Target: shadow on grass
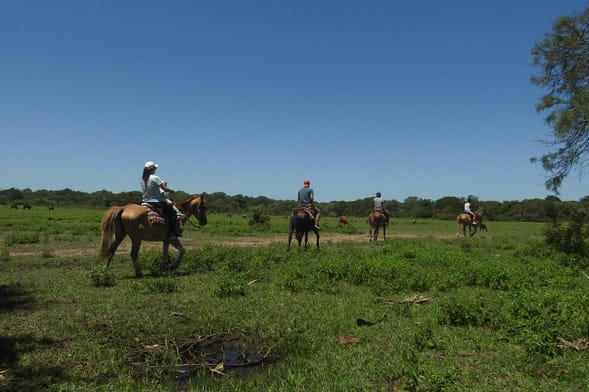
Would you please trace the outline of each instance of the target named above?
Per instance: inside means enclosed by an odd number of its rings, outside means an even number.
[[[67,380],[65,369],[49,364],[31,364],[22,367],[19,363],[21,355],[54,346],[56,342],[52,339],[40,338],[29,335],[12,336],[8,335],[0,335],[0,392],[43,390],[49,389],[50,385],[60,380]],[[11,283],[7,284],[0,284],[0,314],[25,309],[31,309],[35,303],[33,295],[19,283]]]
[[[3,392],[43,390],[47,389],[53,384],[59,381],[67,380],[68,378],[64,369],[49,364],[41,365],[36,364],[24,366],[18,365],[21,354],[38,350],[42,346],[51,346],[56,343],[50,339],[38,339],[28,335],[22,336],[0,336],[0,391]]]
[[[30,308],[34,301],[33,296],[19,283],[10,283],[8,284],[0,284],[0,313],[13,311],[17,309]]]

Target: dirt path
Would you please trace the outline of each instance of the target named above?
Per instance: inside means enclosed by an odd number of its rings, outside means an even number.
[[[287,236],[283,234],[278,235],[274,234],[261,236],[229,236],[204,238],[196,234],[181,239],[183,244],[187,250],[195,249],[207,244],[212,243],[225,246],[246,246],[250,247],[265,246],[275,242],[287,243]],[[93,246],[91,245],[85,248],[75,247],[75,243],[70,247],[58,249],[54,249],[49,253],[55,257],[72,257],[79,256],[83,257],[94,256],[98,258],[99,248],[98,242]],[[369,238],[367,233],[361,234],[323,233],[320,238],[321,244],[336,243],[345,241],[360,242],[368,242]],[[398,238],[434,238],[438,239],[447,238],[455,238],[455,235],[447,234],[419,233],[393,233],[387,235],[387,239]],[[10,250],[9,257],[41,257],[48,258],[43,250]],[[130,252],[131,242],[126,238],[117,250],[117,254],[127,254]],[[161,249],[161,242],[142,242],[142,249]],[[314,247],[315,237],[311,232],[309,241]],[[296,239],[293,239],[292,246],[297,246]],[[381,236],[379,242],[383,241]]]

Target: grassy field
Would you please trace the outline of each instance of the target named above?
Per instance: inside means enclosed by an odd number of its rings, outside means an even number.
[[[259,391],[586,391],[589,377],[589,282],[584,260],[554,252],[542,243],[542,224],[488,222],[489,231],[470,238],[456,238],[455,222],[428,220],[419,221],[392,219],[387,240],[369,244],[365,217],[352,217],[350,227],[337,227],[337,218],[323,217],[321,250],[286,250],[287,220],[274,216],[267,225],[248,225],[248,218],[210,215],[206,228],[187,227],[182,241],[188,249],[184,263],[172,274],[159,274],[160,243],[145,244],[140,259],[146,278],[134,279],[126,240],[106,272],[97,256],[100,239],[99,225],[104,209],[12,210],[0,208],[0,391]]]

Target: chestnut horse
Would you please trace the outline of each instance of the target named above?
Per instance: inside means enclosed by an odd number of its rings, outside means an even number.
[[[320,236],[319,232],[315,227],[315,221],[310,212],[307,211],[305,207],[301,207],[293,212],[290,217],[290,228],[288,238],[288,250],[290,250],[293,233],[296,233],[296,237],[300,249],[302,240],[304,233],[304,249],[308,249],[308,235],[309,231],[313,231],[316,236],[316,245],[319,250],[319,242]]]
[[[381,229],[382,227],[383,237],[386,241],[386,216],[381,211],[377,210],[373,210],[368,216],[368,220],[370,232],[370,237],[369,241],[377,241],[378,236],[380,227]]]
[[[345,215],[341,215],[339,218],[337,227],[344,226],[348,225],[349,223],[349,218]]]
[[[456,236],[459,237],[459,232],[461,225],[462,227],[463,234],[466,238],[466,228],[469,227],[469,236],[472,237],[476,232],[479,225],[484,225],[482,220],[483,212],[479,211],[476,211],[475,214],[478,224],[473,224],[473,220],[470,214],[466,213],[462,213],[457,216],[457,231]],[[482,228],[484,227],[486,230],[486,226],[479,226]]]
[[[163,252],[161,266],[161,271],[178,268],[186,251],[178,239],[168,239],[170,230],[169,223],[151,223],[148,217],[148,208],[135,204],[128,204],[124,206],[116,206],[109,209],[103,217],[102,222],[101,256],[106,262],[107,269],[119,245],[128,234],[133,246],[130,253],[136,277],[141,277],[142,273],[138,261],[138,257],[141,241],[163,241]],[[184,214],[180,222],[184,224],[193,214],[199,222],[201,227],[207,224],[206,208],[202,196],[191,196],[177,205],[178,209]],[[168,253],[170,243],[178,250],[179,254],[177,259],[172,266],[168,267]]]

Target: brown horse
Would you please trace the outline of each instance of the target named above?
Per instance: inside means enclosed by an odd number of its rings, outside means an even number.
[[[382,212],[377,210],[372,210],[368,217],[368,220],[370,232],[370,237],[369,241],[377,241],[378,236],[380,228],[382,228],[383,236],[384,240],[386,240],[386,216]]]
[[[142,273],[138,261],[138,257],[141,241],[163,241],[163,249],[161,271],[178,268],[186,251],[178,239],[168,239],[170,229],[169,222],[153,224],[148,218],[148,209],[138,204],[128,204],[124,206],[116,206],[109,209],[103,217],[102,222],[101,256],[106,262],[106,267],[108,268],[116,250],[127,234],[133,243],[130,253],[136,277],[141,277]],[[191,196],[177,205],[178,208],[184,215],[181,221],[183,225],[193,214],[199,222],[201,227],[207,224],[206,207],[202,196]],[[168,252],[170,243],[179,251],[178,258],[172,266],[168,267]]]
[[[337,227],[344,226],[348,225],[350,222],[349,223],[349,218],[345,215],[341,215],[339,218]]]
[[[313,231],[316,236],[316,245],[319,250],[319,242],[320,236],[319,232],[315,227],[315,221],[312,215],[303,206],[293,212],[290,217],[290,228],[288,238],[288,250],[290,250],[293,233],[296,233],[296,237],[300,249],[302,240],[304,233],[304,249],[308,249],[308,235],[309,231]]]
[[[461,225],[462,227],[463,234],[466,238],[466,229],[468,226],[469,232],[469,236],[472,237],[476,232],[478,227],[485,228],[487,226],[479,226],[484,224],[482,220],[483,212],[477,210],[475,213],[477,224],[473,224],[473,220],[470,214],[466,213],[462,213],[457,216],[457,231],[456,235],[458,238]]]

